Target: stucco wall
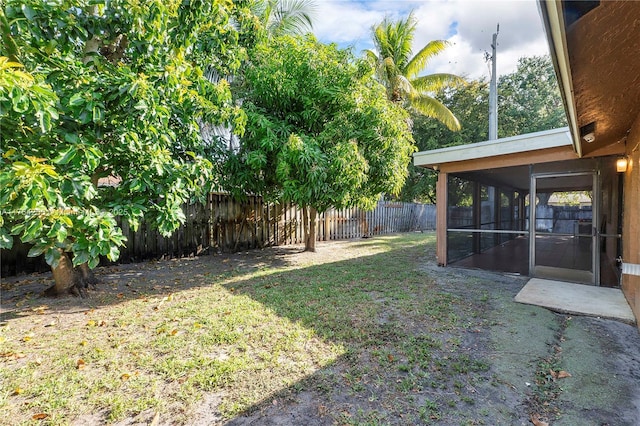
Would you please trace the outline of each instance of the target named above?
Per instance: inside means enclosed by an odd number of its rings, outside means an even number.
[[[636,119],[627,138],[626,147],[629,163],[624,179],[623,238],[623,261],[629,263],[640,264],[640,114]],[[637,319],[640,319],[640,276],[623,275],[622,288],[632,308]],[[640,328],[640,321],[638,322]]]

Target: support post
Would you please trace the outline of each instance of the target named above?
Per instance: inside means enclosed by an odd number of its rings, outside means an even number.
[[[444,172],[439,172],[436,187],[436,239],[437,249],[436,247],[437,261],[439,266],[446,266],[447,262],[447,229],[448,225],[447,221],[448,199],[448,174]]]

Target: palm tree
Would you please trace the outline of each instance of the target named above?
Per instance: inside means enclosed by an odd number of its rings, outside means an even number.
[[[386,86],[389,100],[400,103],[422,114],[436,119],[452,130],[460,130],[460,123],[450,110],[430,94],[448,86],[464,84],[464,80],[456,75],[443,73],[424,75],[419,75],[426,67],[430,59],[444,50],[450,44],[444,40],[435,40],[430,42],[412,57],[412,44],[417,22],[412,11],[407,18],[393,22],[387,17],[379,24],[372,28],[374,41],[377,51],[366,50],[367,58],[375,65],[378,79]]]
[[[303,34],[311,31],[313,26],[312,21],[313,12],[315,11],[316,5],[314,0],[256,0],[251,7],[252,11],[262,22],[270,36],[274,36],[288,34]]]

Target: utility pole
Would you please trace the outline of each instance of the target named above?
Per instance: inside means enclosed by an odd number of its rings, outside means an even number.
[[[496,63],[497,38],[499,31],[499,24],[497,24],[497,28],[492,38],[491,71],[491,75],[489,99],[489,140],[493,140],[497,139],[498,119],[497,96],[497,86]]]

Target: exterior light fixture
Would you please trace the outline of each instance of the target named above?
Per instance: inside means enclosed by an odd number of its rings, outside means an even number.
[[[583,138],[587,143],[591,143],[595,141],[595,134],[592,132],[591,132],[584,135]]]
[[[628,161],[626,157],[621,157],[617,159],[616,164],[616,170],[618,173],[622,173],[626,172],[628,164]]]
[[[583,140],[587,143],[592,143],[596,140],[595,136],[596,124],[595,122],[592,122],[586,125],[585,125],[580,128],[580,134]]]

